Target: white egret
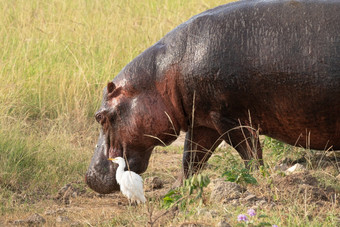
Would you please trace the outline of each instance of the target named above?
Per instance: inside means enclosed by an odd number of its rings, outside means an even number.
[[[118,163],[118,167],[116,171],[116,180],[120,186],[120,190],[124,196],[128,198],[130,204],[136,201],[138,205],[140,202],[145,203],[146,199],[144,195],[143,186],[143,178],[134,172],[130,171],[124,171],[125,167],[126,167],[125,160],[121,157],[117,157],[113,159],[111,158],[107,159],[110,160],[114,163]]]

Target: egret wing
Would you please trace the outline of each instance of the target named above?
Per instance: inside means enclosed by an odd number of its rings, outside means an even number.
[[[125,171],[122,178],[122,185],[124,185],[124,189],[131,195],[131,199],[143,202],[147,201],[146,200],[144,196],[143,185],[143,179],[139,175],[135,173],[130,171]],[[123,190],[122,193],[124,194]]]

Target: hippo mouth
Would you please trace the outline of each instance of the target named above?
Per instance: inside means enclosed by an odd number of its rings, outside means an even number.
[[[114,148],[114,146],[110,143],[110,139],[102,133],[99,137],[98,142],[96,146],[94,155],[93,156],[89,167],[85,176],[85,181],[90,188],[99,193],[104,194],[108,194],[119,190],[119,186],[116,180],[116,173],[117,165],[108,160],[108,158],[112,158],[116,157],[121,154],[118,149]]]
[[[101,194],[108,194],[119,190],[119,186],[117,182],[116,181],[116,165],[110,161],[106,159],[107,160],[102,159],[100,165],[96,165],[95,167],[90,167],[87,172],[85,176],[85,181],[90,188],[95,191]]]
[[[116,172],[118,165],[107,159],[112,158],[121,157],[126,158],[124,154],[128,153],[127,157],[128,159],[128,168],[137,173],[138,174],[143,173],[147,169],[149,157],[150,157],[153,147],[145,151],[142,149],[145,152],[137,152],[136,149],[126,147],[125,144],[112,137],[109,133],[105,134],[101,131],[96,148],[89,167],[87,172],[85,176],[85,180],[88,186],[95,191],[102,194],[108,194],[119,190],[120,189],[119,185],[116,180]]]
[[[119,143],[115,143],[115,144],[111,142],[110,135],[112,133],[108,133],[108,135],[106,137],[106,154],[107,158],[110,158],[123,157],[123,153],[122,150],[123,146]]]

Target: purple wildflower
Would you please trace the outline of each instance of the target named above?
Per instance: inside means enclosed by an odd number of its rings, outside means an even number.
[[[254,209],[248,209],[248,212],[247,210],[248,215],[252,217],[256,215],[256,213]]]
[[[246,215],[242,214],[238,215],[238,216],[237,220],[240,221],[246,221],[244,222],[248,221],[248,219]]]
[[[276,224],[272,225],[272,227],[278,227],[278,225],[274,225]]]

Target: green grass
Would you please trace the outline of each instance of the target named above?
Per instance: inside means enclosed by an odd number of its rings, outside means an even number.
[[[0,145],[1,149],[0,156],[0,188],[8,192],[17,193],[23,193],[33,197],[40,196],[45,196],[51,193],[55,193],[60,187],[60,186],[73,181],[78,181],[83,178],[84,173],[87,167],[88,155],[79,155],[82,153],[88,152],[82,147],[73,146],[64,135],[52,135],[41,135],[34,133],[28,135],[18,129],[0,130]]]

